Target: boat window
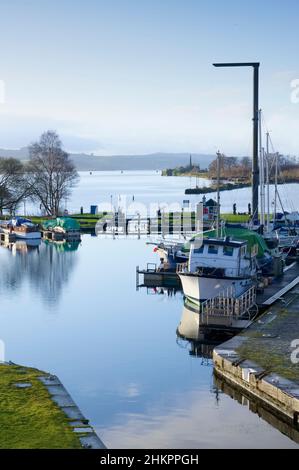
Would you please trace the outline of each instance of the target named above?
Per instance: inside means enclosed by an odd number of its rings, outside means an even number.
[[[223,249],[223,254],[226,256],[233,256],[233,254],[234,248],[231,246],[224,246]]]
[[[199,254],[203,253],[204,249],[204,245],[203,245],[200,247],[195,249],[194,252],[194,253]]]
[[[209,245],[208,249],[208,253],[211,254],[218,254],[218,247],[214,245]]]

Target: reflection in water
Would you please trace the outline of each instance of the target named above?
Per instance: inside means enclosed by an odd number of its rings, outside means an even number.
[[[213,350],[216,345],[222,343],[226,338],[215,337],[215,334],[200,324],[200,316],[195,310],[191,310],[185,303],[183,310],[181,320],[177,330],[177,334],[181,341],[183,340],[188,341],[189,347],[189,355],[201,358],[202,364],[212,365]],[[252,399],[250,396],[246,397],[239,389],[229,384],[217,375],[214,375],[214,383],[210,391],[215,394],[216,403],[219,404],[222,395],[224,394],[235,400],[241,405],[245,406],[252,412],[260,417],[269,424],[294,441],[299,444],[299,428],[294,427],[282,417],[274,415],[273,411],[269,411],[262,403]]]
[[[215,386],[220,392],[225,394],[236,401],[241,405],[249,409],[252,413],[256,414],[266,422],[278,430],[284,435],[288,437],[293,441],[299,444],[299,427],[294,426],[289,423],[283,415],[279,416],[274,414],[273,413],[272,409],[271,412],[263,402],[253,399],[252,396],[247,395],[246,392],[241,392],[239,388],[234,387],[224,380],[217,375],[215,375],[214,378]]]
[[[212,361],[214,347],[222,343],[230,337],[225,333],[209,329],[206,325],[201,325],[200,316],[196,309],[197,308],[191,309],[185,301],[183,308],[181,319],[177,331],[177,335],[179,339],[188,341],[189,345],[189,355]],[[178,339],[178,344],[182,345],[182,343]]]
[[[1,250],[0,292],[3,291],[20,289],[27,281],[33,290],[40,295],[43,301],[50,304],[54,304],[59,299],[64,284],[68,283],[71,274],[77,262],[76,255],[80,242],[67,242],[55,243],[46,241],[34,240],[20,240],[14,243],[2,243],[0,248],[6,248],[8,251]]]

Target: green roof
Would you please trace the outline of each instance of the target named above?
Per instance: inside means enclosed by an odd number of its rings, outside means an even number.
[[[225,227],[221,229],[221,234],[223,238],[230,237],[234,240],[247,241],[250,251],[251,251],[254,246],[257,246],[257,256],[260,257],[264,256],[264,254],[268,249],[265,241],[261,235],[253,231],[251,231],[245,228],[233,227]],[[217,235],[216,230],[212,230],[214,231],[209,231],[203,234],[204,237],[208,237],[215,238]],[[190,251],[190,244],[191,240],[185,244],[182,251],[186,252]],[[200,236],[200,234],[194,236],[194,238]]]
[[[55,219],[47,220],[42,223],[43,228],[49,230],[49,229],[53,229],[56,227],[60,227],[67,231],[70,230],[80,230],[80,225],[77,220],[74,219],[69,217],[58,217]]]

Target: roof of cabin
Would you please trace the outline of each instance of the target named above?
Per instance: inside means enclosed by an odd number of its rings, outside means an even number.
[[[205,202],[205,206],[217,206],[217,202],[215,200],[211,199],[209,199],[209,200]]]
[[[203,238],[203,245],[208,245],[227,246],[236,248],[240,248],[242,246],[246,245],[248,243],[245,241],[239,241],[233,240],[228,237],[226,238],[221,239],[217,238]],[[195,240],[196,239],[192,239],[191,242]]]

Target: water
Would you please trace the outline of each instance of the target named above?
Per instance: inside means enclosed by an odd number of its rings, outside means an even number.
[[[122,173],[117,171],[103,172],[97,172],[80,172],[79,184],[73,191],[69,201],[62,203],[71,212],[79,212],[82,205],[85,212],[89,212],[91,205],[101,205],[104,210],[110,211],[111,207],[126,206],[129,213],[133,213],[137,210],[142,210],[140,204],[145,205],[147,212],[154,213],[159,205],[163,207],[163,204],[173,205],[169,210],[176,210],[182,207],[183,200],[189,200],[193,208],[197,202],[202,200],[202,195],[184,195],[185,188],[195,187],[195,178],[185,177],[162,177],[160,172],[150,171],[127,171]],[[221,212],[226,213],[233,213],[233,203],[237,203],[237,212],[248,212],[248,205],[251,201],[251,187],[221,193]],[[278,187],[285,210],[293,211],[296,207],[298,184],[286,184]],[[37,206],[27,202],[26,209],[27,213],[32,215],[38,213]],[[210,186],[212,181],[198,177],[198,186]],[[274,187],[270,186],[270,202],[274,201]],[[216,200],[216,192],[205,195],[207,198],[212,197]],[[21,205],[18,212],[23,213],[24,209]]]
[[[7,360],[39,368],[58,375],[82,411],[90,419],[107,448],[124,447],[192,448],[245,447],[297,448],[295,443],[244,406],[224,393],[215,393],[212,364],[210,360],[189,355],[191,344],[178,338],[176,332],[184,312],[182,294],[169,296],[142,289],[137,292],[135,285],[135,265],[145,266],[147,262],[157,261],[151,247],[145,245],[145,240],[127,239],[115,240],[85,235],[80,245],[73,246],[45,244],[27,250],[23,243],[12,251],[0,246],[0,289],[1,303],[0,318],[1,338],[5,343]]]

